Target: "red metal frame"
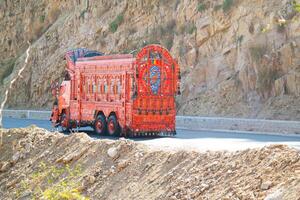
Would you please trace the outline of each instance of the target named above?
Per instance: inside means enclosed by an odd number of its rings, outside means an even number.
[[[66,126],[66,124],[60,124],[60,118],[64,112],[68,118],[68,125],[70,128],[78,126],[93,126],[96,118],[98,114],[103,114],[107,119],[111,115],[115,115],[122,130],[121,135],[125,136],[149,133],[155,134],[164,133],[175,134],[175,119],[176,113],[175,96],[179,89],[179,67],[177,61],[173,59],[168,50],[159,45],[148,45],[141,50],[134,59],[133,55],[120,55],[98,56],[87,58],[79,58],[74,64],[71,60],[67,58],[67,70],[69,74],[70,80],[65,80],[61,85],[57,96],[58,100],[58,108],[54,106],[51,119],[54,124],[58,124],[62,126]]]

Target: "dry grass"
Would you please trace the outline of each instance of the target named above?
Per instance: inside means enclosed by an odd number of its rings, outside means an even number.
[[[56,5],[52,7],[48,14],[49,22],[52,23],[57,20],[57,19],[61,12],[58,6]]]

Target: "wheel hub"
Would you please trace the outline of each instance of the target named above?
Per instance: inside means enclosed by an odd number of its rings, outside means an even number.
[[[114,125],[113,121],[110,121],[108,126],[109,128],[110,133],[114,133],[115,129],[115,125]]]
[[[96,126],[97,130],[101,131],[103,127],[103,125],[101,121],[97,121],[96,124]]]

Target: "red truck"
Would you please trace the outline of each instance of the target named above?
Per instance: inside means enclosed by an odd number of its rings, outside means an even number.
[[[175,135],[175,118],[176,114],[175,95],[180,93],[179,81],[180,79],[180,71],[177,60],[173,59],[168,50],[159,45],[148,45],[140,50],[135,57],[131,54],[117,55],[104,55],[101,53],[84,49],[77,49],[67,52],[65,57],[67,62],[65,80],[59,85],[54,86],[52,91],[56,99],[52,111],[51,120],[54,127],[61,126],[65,132],[73,128],[90,126],[93,127],[96,133],[101,135],[122,136],[144,136]]]

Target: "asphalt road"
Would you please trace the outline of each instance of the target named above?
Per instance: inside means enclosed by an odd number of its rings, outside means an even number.
[[[157,149],[164,149],[173,150],[184,149],[200,151],[213,150],[211,151],[222,150],[233,151],[246,149],[251,148],[262,147],[266,145],[277,144],[285,144],[300,150],[300,137],[294,136],[265,135],[263,134],[249,134],[236,132],[232,133],[228,132],[210,131],[199,131],[177,130],[177,135],[173,137],[145,138],[132,139],[136,141]],[[30,125],[35,124],[36,126],[50,130],[53,130],[49,121],[45,120],[14,119],[12,118],[3,118],[3,128],[13,128],[26,127]],[[108,139],[117,139],[117,138],[98,136],[94,134],[91,128],[82,128],[79,132],[85,132],[94,138],[99,139],[105,138]]]

